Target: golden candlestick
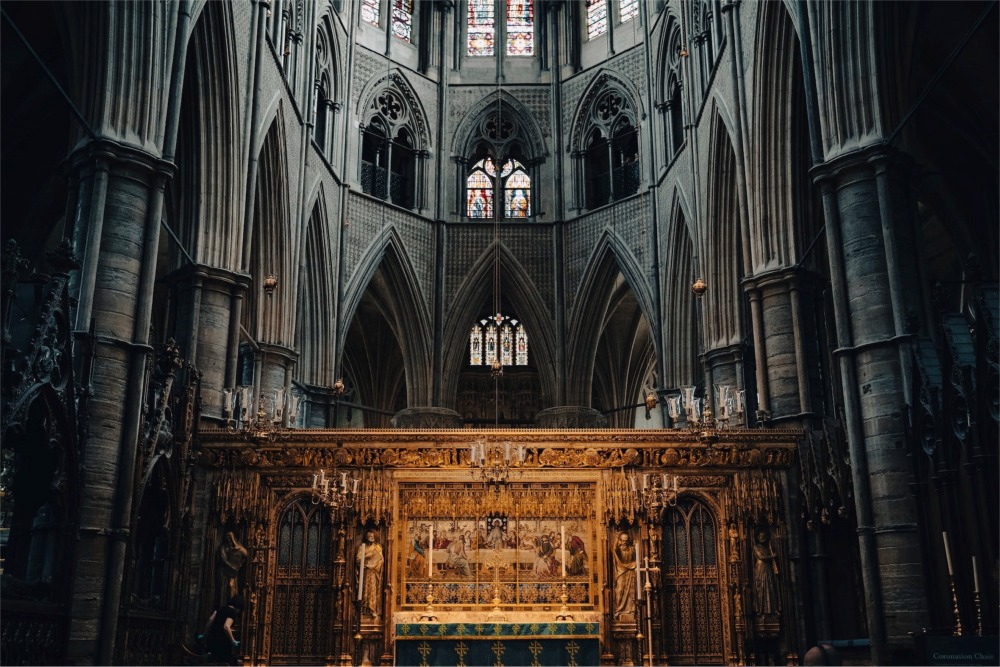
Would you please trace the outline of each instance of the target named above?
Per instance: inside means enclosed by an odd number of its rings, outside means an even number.
[[[569,614],[568,601],[569,597],[565,574],[562,578],[561,592],[560,599],[562,604],[561,605],[560,613],[556,617],[557,620],[566,620],[573,621],[573,616]]]
[[[427,594],[426,598],[427,604],[424,612],[420,617],[420,621],[425,622],[431,622],[439,620],[434,611],[433,603],[434,599],[433,590],[433,583],[429,579],[427,586]]]

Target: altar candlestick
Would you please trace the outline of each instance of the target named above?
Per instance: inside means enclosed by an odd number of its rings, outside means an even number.
[[[949,576],[953,576],[953,570],[947,532],[943,530],[942,535],[943,539],[946,558],[948,572]]]
[[[433,568],[433,547],[434,535],[433,524],[431,524],[429,533],[428,556],[428,578],[432,578]]]
[[[362,601],[363,591],[363,585],[365,569],[365,564],[366,544],[362,541],[360,555],[360,570],[358,586],[358,601]]]
[[[974,592],[978,594],[980,591],[979,586],[978,571],[976,561],[976,557],[972,555],[972,566],[974,578]]]
[[[341,473],[342,479],[342,489],[345,493],[347,490],[347,475],[346,471]]]
[[[561,540],[560,544],[562,551],[562,568],[561,566],[562,573],[562,577],[565,578],[566,576],[566,553],[565,532],[564,525],[560,525],[560,530]]]
[[[357,494],[359,485],[360,479],[356,478],[352,481],[354,482],[353,490],[354,494]]]
[[[313,474],[313,480],[312,487],[314,490],[317,489],[318,480],[318,476],[317,474]]]

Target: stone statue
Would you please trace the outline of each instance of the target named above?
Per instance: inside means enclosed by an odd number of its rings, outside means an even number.
[[[623,621],[634,621],[636,608],[636,551],[630,535],[626,532],[619,532],[613,551],[614,573],[614,615],[616,620]]]
[[[356,554],[356,575],[361,594],[360,598],[361,606],[361,616],[378,618],[381,610],[380,608],[384,559],[381,545],[376,542],[376,532],[370,529],[365,531],[363,542],[358,548]]]
[[[220,546],[218,554],[221,591],[220,597],[227,599],[239,594],[239,584],[238,580],[239,574],[248,556],[247,550],[236,538],[233,531],[228,531],[224,540]]]
[[[753,581],[754,599],[754,610],[757,615],[772,614],[780,612],[780,600],[777,576],[779,572],[776,555],[770,544],[767,531],[762,529],[756,533],[756,543],[753,548],[754,562],[754,577]]]

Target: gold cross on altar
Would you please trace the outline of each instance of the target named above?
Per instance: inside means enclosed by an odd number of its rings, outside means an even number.
[[[498,611],[501,600],[500,593],[500,571],[508,569],[508,564],[502,555],[499,549],[496,549],[494,554],[487,563],[487,567],[492,568],[494,572],[494,593],[493,604]]]

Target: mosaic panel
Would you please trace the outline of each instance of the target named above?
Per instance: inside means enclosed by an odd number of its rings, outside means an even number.
[[[426,602],[428,580],[432,580],[436,607],[444,609],[493,605],[497,596],[502,604],[528,608],[559,606],[564,574],[570,603],[578,608],[594,608],[599,602],[597,547],[596,490],[595,483],[511,483],[501,491],[478,483],[400,483],[399,494],[401,534],[397,543],[403,545],[396,556],[400,581],[397,609],[418,608]]]

